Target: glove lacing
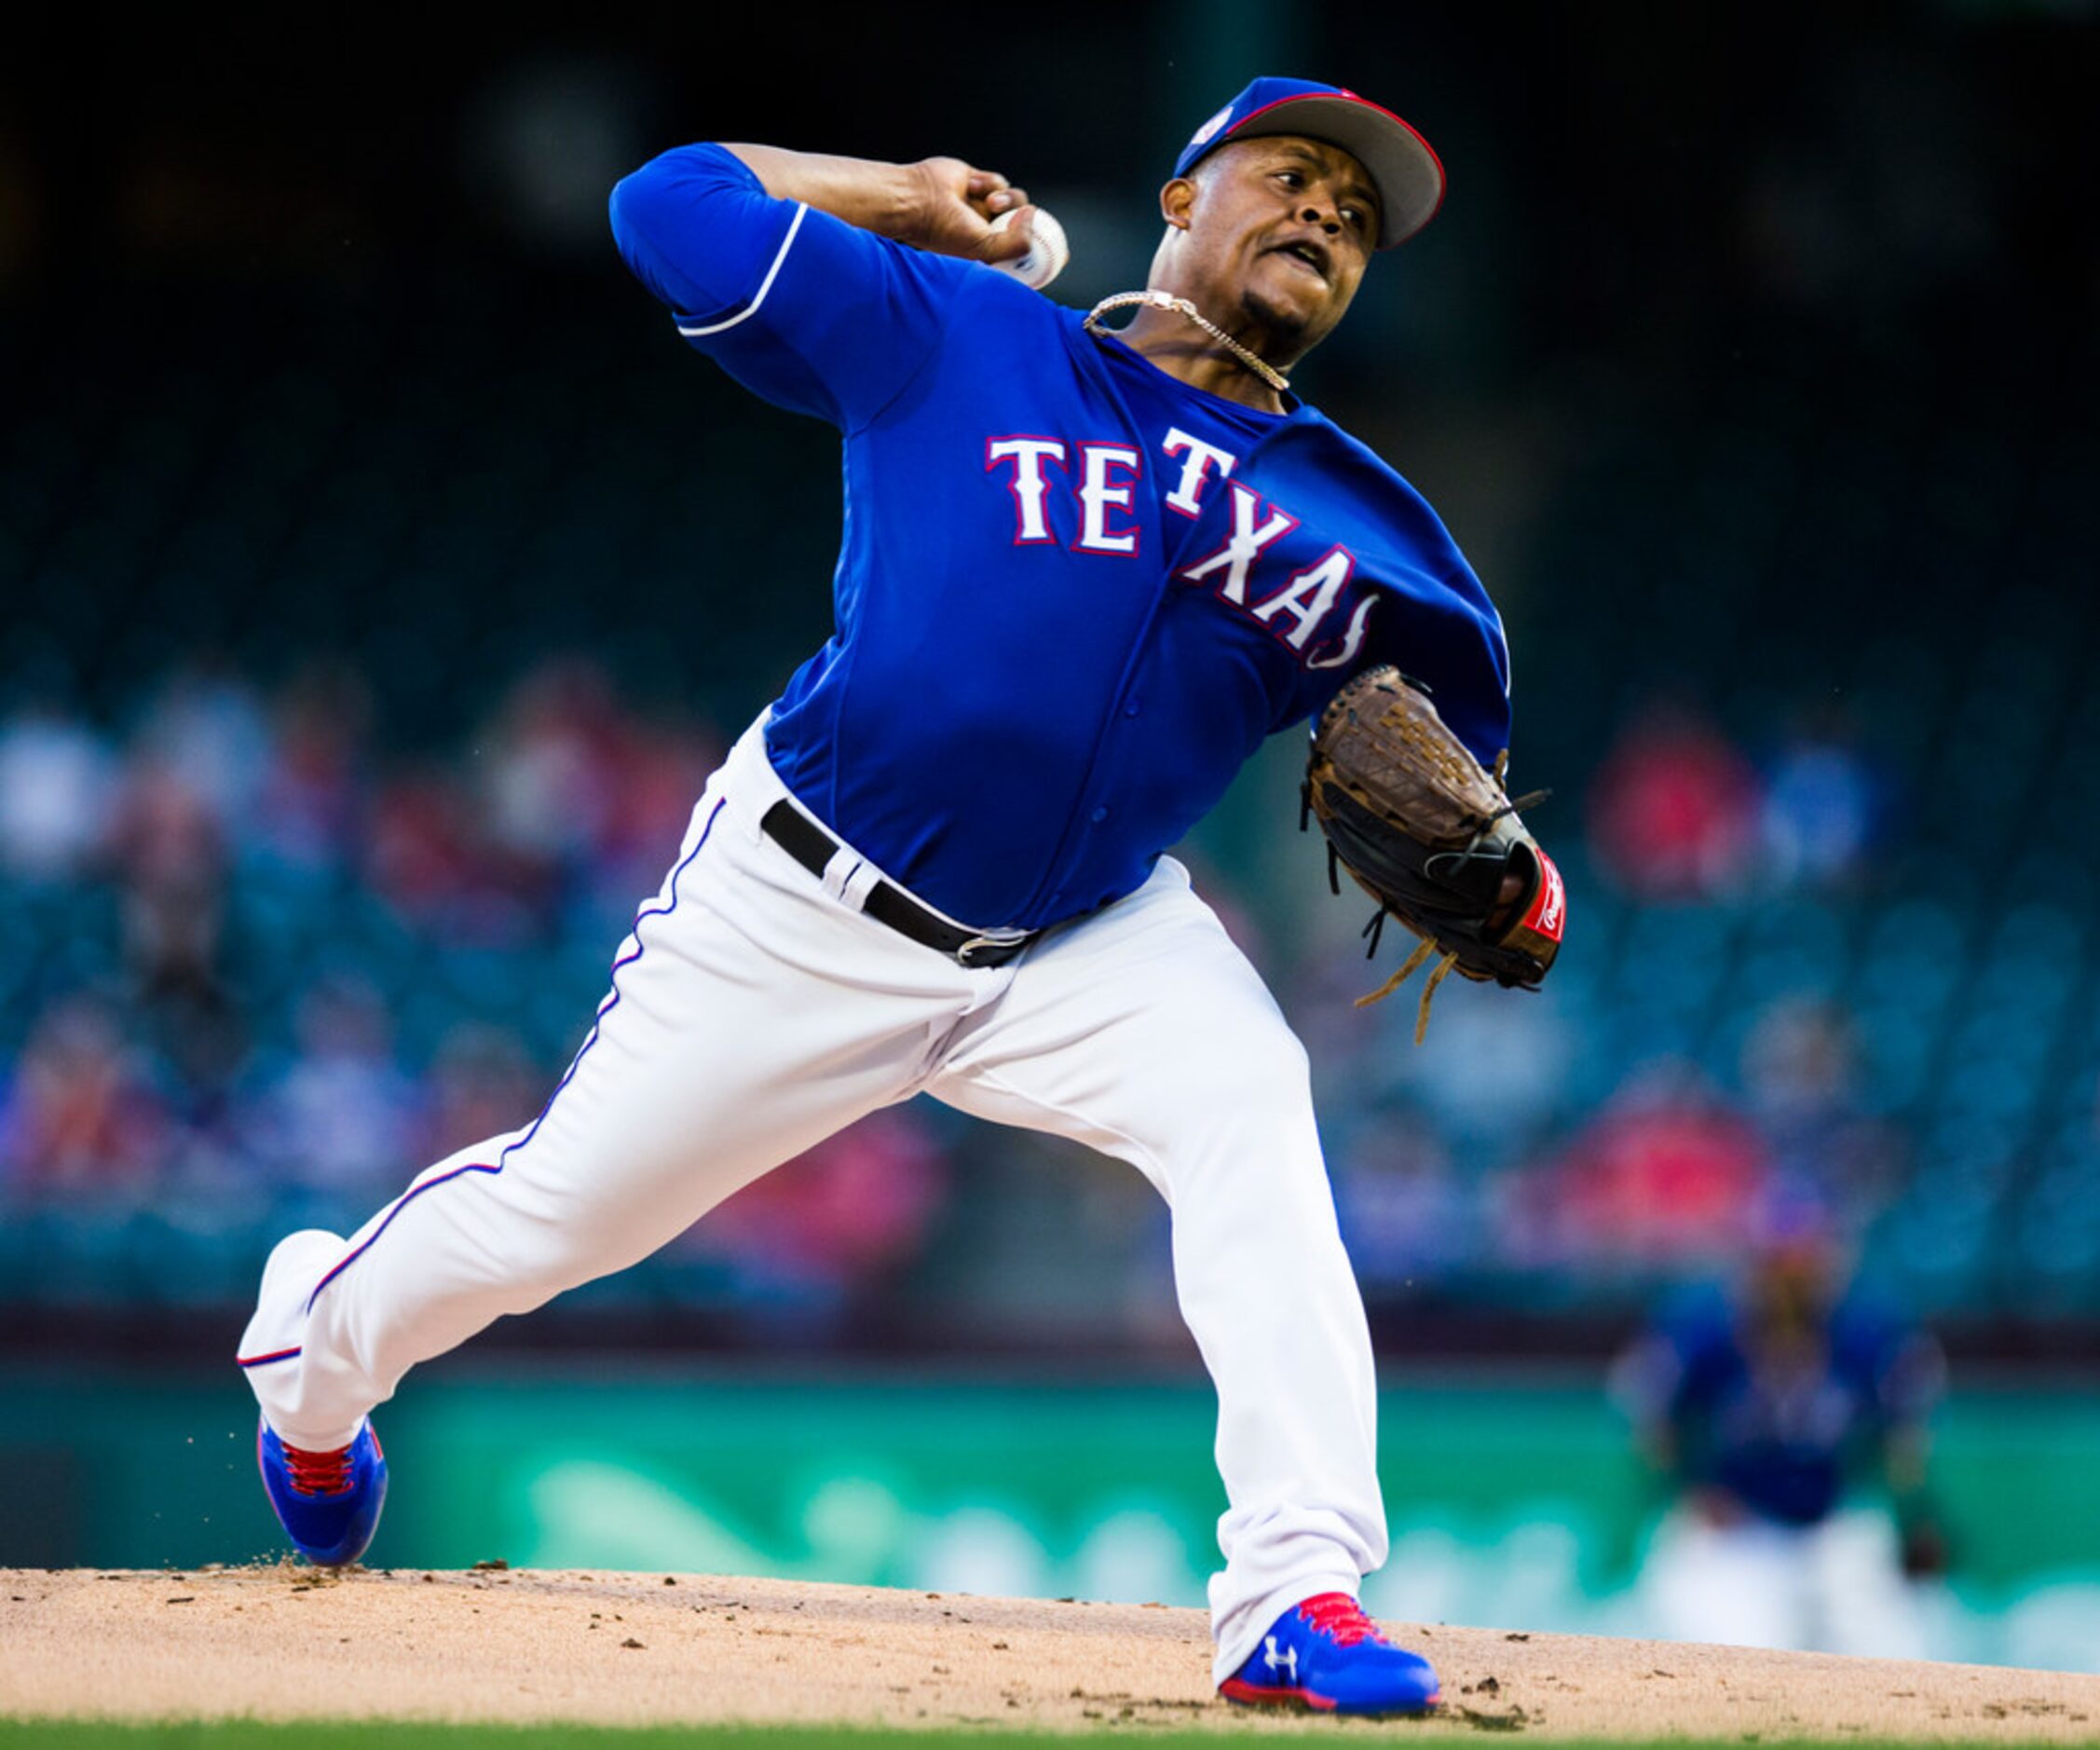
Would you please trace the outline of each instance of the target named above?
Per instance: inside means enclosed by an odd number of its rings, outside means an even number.
[[[1362,1008],[1380,1001],[1391,994],[1432,955],[1436,947],[1432,939],[1424,937],[1417,944],[1413,951],[1378,990],[1356,999],[1355,1006]],[[1426,980],[1420,998],[1414,1041],[1418,1046],[1425,1042],[1432,999],[1439,986],[1458,963],[1460,956],[1457,950],[1447,950]],[[1373,920],[1373,926],[1382,926],[1386,912],[1382,909]],[[1374,938],[1383,929],[1371,929]]]

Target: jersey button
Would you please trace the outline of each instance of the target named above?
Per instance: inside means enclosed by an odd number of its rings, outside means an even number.
[[[1094,824],[1099,825],[1108,818],[1110,811],[1106,806],[1100,806],[1094,810],[1091,818]]]
[[[1127,718],[1135,718],[1141,714],[1141,704],[1136,700],[1132,700],[1126,704],[1125,714]]]

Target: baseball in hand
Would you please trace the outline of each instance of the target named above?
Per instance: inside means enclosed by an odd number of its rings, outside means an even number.
[[[1040,290],[1048,286],[1069,264],[1070,253],[1065,233],[1059,222],[1047,211],[1038,206],[1033,214],[1030,250],[1020,257],[989,264],[998,270],[1016,278],[1029,286]],[[1019,209],[1001,214],[990,226],[993,232],[1003,230],[1012,223]]]

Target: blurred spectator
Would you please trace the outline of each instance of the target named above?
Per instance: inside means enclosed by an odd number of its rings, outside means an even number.
[[[1694,1641],[1894,1656],[1923,1656],[1919,1622],[1903,1580],[1939,1574],[1947,1553],[1925,1488],[1926,1419],[1943,1389],[1944,1367],[1937,1344],[1915,1325],[1851,1292],[1848,1263],[1828,1213],[1816,1198],[1787,1189],[1766,1200],[1749,1231],[1746,1262],[1737,1279],[1680,1297],[1663,1309],[1614,1369],[1613,1392],[1675,1502],[1657,1532],[1643,1579],[1659,1634]],[[1888,1489],[1895,1520],[1843,1511],[1861,1480]]]
[[[1389,1105],[1373,1114],[1342,1147],[1330,1151],[1339,1219],[1354,1268],[1365,1293],[1411,1289],[1437,1282],[1471,1261],[1478,1240],[1468,1188],[1454,1170],[1450,1154],[1436,1126],[1421,1112]]]
[[[0,1091],[0,1179],[31,1192],[61,1192],[88,1196],[116,1192],[134,1193],[147,1184],[165,1158],[170,1135],[166,1111],[153,1088],[142,1054],[125,1038],[114,1007],[102,999],[77,992],[53,1005],[37,1021]]]
[[[1589,819],[1592,849],[1600,867],[1625,893],[1655,901],[1695,899],[1739,892],[1747,884],[1753,867],[1760,804],[1759,780],[1750,762],[1708,718],[1687,703],[1655,704],[1624,731],[1603,762],[1593,786]]]
[[[1764,856],[1768,876],[1778,886],[1835,887],[1860,872],[1877,827],[1878,787],[1857,746],[1835,720],[1827,718],[1803,723],[1768,769],[1761,827]]]
[[[198,657],[174,670],[164,681],[134,731],[134,742],[175,782],[202,805],[213,826],[225,830],[251,817],[270,761],[270,733],[264,709],[253,687],[213,657]]]
[[[528,1118],[545,1100],[551,1087],[516,1032],[506,1027],[469,1020],[456,1026],[443,1038],[430,1067],[427,1122],[423,1139],[411,1149],[406,1159],[439,1159],[482,1140],[508,1132]]]
[[[239,823],[221,821],[203,796],[154,747],[134,757],[113,837],[122,957],[142,1043],[157,1048],[163,1088],[188,1123],[213,1127],[225,1117],[222,1103],[245,1058],[249,1043],[246,1019],[225,981],[223,961],[226,917],[226,834]]]
[[[162,759],[157,749],[133,769],[125,792],[116,833],[116,858],[121,889],[124,960],[146,1004],[209,990],[214,984],[224,923],[225,854],[220,817],[178,766]]]
[[[409,923],[440,929],[473,882],[477,867],[470,808],[458,775],[436,760],[407,765],[389,775],[378,786],[365,846],[362,877]]]
[[[393,1060],[389,1022],[378,993],[361,980],[335,976],[310,987],[297,1006],[297,1051],[263,1096],[262,1141],[276,1178],[319,1190],[391,1189],[419,1160],[415,1085]],[[499,1128],[509,1128],[522,1120],[513,1113]]]
[[[1817,1186],[1846,1216],[1863,1216],[1888,1196],[1897,1167],[1895,1143],[1887,1128],[1865,1114],[1860,1100],[1861,1062],[1854,1020],[1839,1005],[1816,997],[1782,997],[1765,1007],[1744,1041],[1741,1080],[1751,1113],[1763,1130],[1775,1168],[1793,1179]]]
[[[645,723],[624,721],[593,858],[579,882],[568,922],[572,933],[612,944],[624,933],[640,900],[654,893],[676,854],[691,813],[709,775],[727,751],[726,745],[706,724],[686,720]]]
[[[1650,1065],[1631,1078],[1547,1166],[1513,1178],[1507,1191],[1505,1240],[1515,1256],[1535,1263],[1635,1265],[1657,1268],[1716,1260],[1731,1252],[1767,1179],[1767,1153],[1754,1126],[1725,1102],[1695,1065],[1673,1060]]]
[[[583,860],[595,847],[607,817],[624,741],[608,677],[593,663],[579,659],[548,661],[526,674],[509,690],[489,734],[482,770],[488,831],[493,843],[527,869],[556,868]]]
[[[687,1258],[713,1258],[727,1264],[741,1285],[740,1297],[794,1307],[808,1320],[836,1318],[919,1254],[947,1187],[946,1163],[920,1116],[907,1105],[872,1114],[731,1196],[674,1245]]]
[[[30,705],[0,724],[0,872],[34,882],[60,882],[82,872],[102,847],[110,825],[116,792],[115,762],[109,749],[89,727],[53,705]]]
[[[1574,1049],[1565,1009],[1552,989],[1534,996],[1452,979],[1438,993],[1433,1025],[1420,1048],[1413,1046],[1414,1005],[1397,1001],[1377,1010],[1383,1031],[1382,1067],[1360,1066],[1357,1073],[1398,1083],[1426,1109],[1426,1120],[1462,1149],[1472,1168],[1505,1158],[1531,1139],[1565,1094]]]
[[[317,665],[302,671],[279,695],[271,717],[272,742],[259,787],[258,805],[243,824],[243,838],[278,868],[318,878],[331,875],[347,862],[364,812],[364,742],[370,717],[370,695],[360,674],[342,665]]]

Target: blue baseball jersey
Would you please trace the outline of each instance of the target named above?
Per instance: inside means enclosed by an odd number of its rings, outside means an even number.
[[[1863,1297],[1851,1297],[1831,1310],[1815,1334],[1819,1349],[1808,1366],[1783,1367],[1759,1360],[1745,1338],[1745,1313],[1727,1296],[1709,1291],[1687,1294],[1668,1308],[1635,1355],[1622,1386],[1638,1418],[1670,1429],[1682,1483],[1720,1487],[1761,1517],[1794,1526],[1818,1524],[1837,1508],[1851,1474],[1882,1450],[1891,1436],[1922,1424],[1936,1401],[1944,1372],[1940,1349],[1922,1331]]]
[[[669,151],[619,184],[610,201],[614,237],[634,272],[673,311],[679,333],[744,386],[776,404],[828,419],[843,432],[844,529],[834,581],[835,631],[773,704],[766,742],[774,768],[811,813],[928,904],[975,928],[1039,928],[1088,911],[1141,885],[1160,853],[1213,806],[1263,737],[1305,720],[1367,663],[1392,661],[1430,686],[1442,717],[1484,763],[1507,744],[1509,672],[1501,622],[1484,591],[1429,505],[1388,466],[1307,405],[1268,415],[1181,384],[1119,341],[1087,335],[1083,318],[992,268],[916,250],[767,193],[746,165],[718,145]]]

